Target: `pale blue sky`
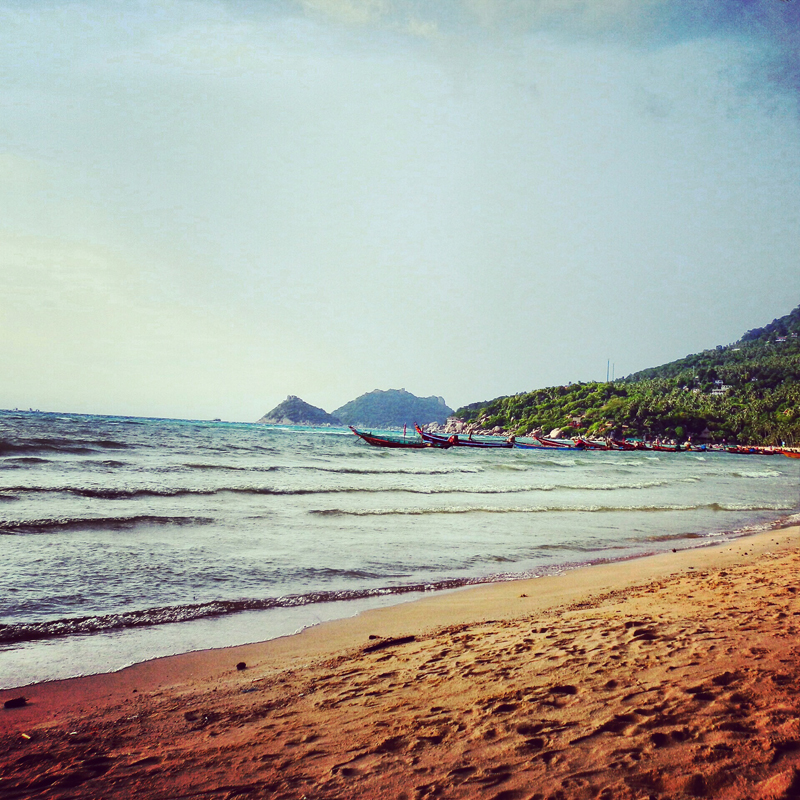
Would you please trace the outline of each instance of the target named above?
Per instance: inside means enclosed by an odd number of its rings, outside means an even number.
[[[417,395],[441,395],[452,406],[558,383],[604,378],[609,358],[618,376],[727,342],[800,304],[800,17],[796,1],[547,0],[526,2],[377,0],[102,2],[0,2],[0,269],[4,298],[0,315],[0,407],[253,420],[292,393],[329,411],[368,390],[404,387]]]

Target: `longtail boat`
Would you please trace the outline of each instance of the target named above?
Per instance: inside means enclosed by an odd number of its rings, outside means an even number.
[[[449,447],[453,446],[481,448],[502,448],[509,449],[513,448],[514,443],[510,441],[494,442],[461,438],[457,435],[448,436],[428,433],[423,431],[417,424],[415,427],[417,432],[424,441],[438,447]]]
[[[575,447],[587,450],[607,450],[611,449],[606,442],[586,439],[579,436],[575,441]]]
[[[792,458],[796,458],[800,459],[800,451],[793,451],[783,450],[782,453],[786,456]]]
[[[784,452],[779,449],[750,446],[732,445],[727,448],[727,453],[758,455],[774,455]]]
[[[637,449],[636,443],[623,439],[619,440],[615,439],[609,439],[609,449],[618,450],[631,451]]]
[[[352,432],[358,437],[372,446],[394,448],[421,449],[436,446],[419,439],[408,439],[397,437],[376,436],[371,433],[360,431],[352,426],[349,426]]]
[[[562,449],[576,449],[576,445],[574,441],[570,439],[552,439],[548,437],[539,436],[535,435],[534,438],[544,447]]]

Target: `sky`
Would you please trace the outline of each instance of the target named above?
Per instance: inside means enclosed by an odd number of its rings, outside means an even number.
[[[800,2],[794,0],[187,0],[132,1],[0,0],[0,407],[252,422],[291,394],[330,411],[373,389],[403,388],[419,396],[442,395],[450,407],[557,384],[606,379],[608,363],[617,377],[731,341],[800,305]]]

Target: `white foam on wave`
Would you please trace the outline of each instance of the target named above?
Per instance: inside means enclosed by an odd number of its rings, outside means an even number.
[[[246,612],[231,616],[195,620],[185,623],[116,631],[88,636],[74,636],[58,639],[0,646],[0,689],[18,688],[33,683],[117,671],[137,663],[161,657],[214,648],[224,648],[287,636],[324,622],[356,615],[368,609],[408,602],[421,597],[422,593],[402,595],[389,594],[356,600],[333,602],[311,606],[271,609],[263,611]]]

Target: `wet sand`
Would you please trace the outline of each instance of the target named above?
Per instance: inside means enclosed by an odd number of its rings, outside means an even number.
[[[110,674],[37,685],[1,693],[0,702],[25,695],[26,706],[0,710],[0,798],[491,798],[501,800],[560,798],[800,798],[800,527],[760,534],[725,545],[579,569],[555,577],[478,587],[373,611],[272,642],[161,659]]]

